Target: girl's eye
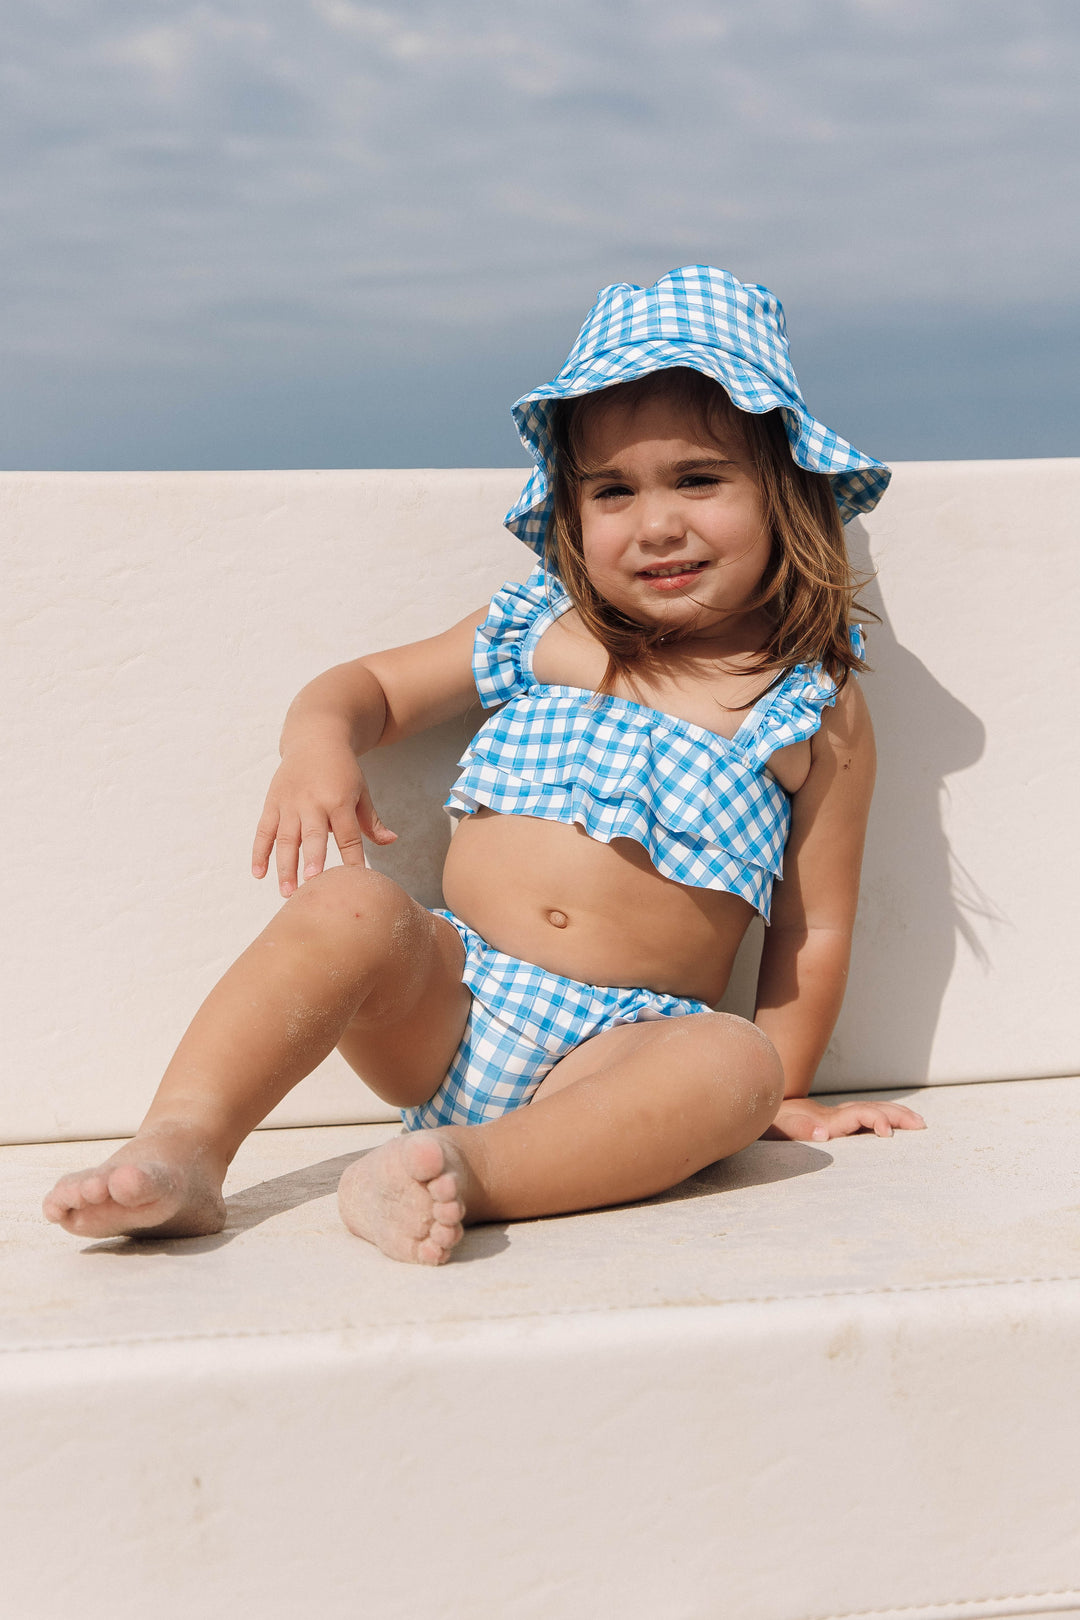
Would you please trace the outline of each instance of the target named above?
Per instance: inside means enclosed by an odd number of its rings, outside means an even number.
[[[720,483],[720,479],[715,475],[703,473],[688,475],[680,481],[680,487],[693,488],[703,488],[714,487]]]
[[[593,498],[598,501],[625,498],[633,492],[626,486],[612,485],[602,487],[595,491]]]

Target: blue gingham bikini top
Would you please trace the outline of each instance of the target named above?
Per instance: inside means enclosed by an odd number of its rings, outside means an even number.
[[[767,768],[772,752],[817,733],[824,708],[835,703],[836,687],[819,666],[798,665],[769,688],[731,738],[622,697],[536,681],[531,662],[540,636],[573,603],[559,580],[540,566],[525,583],[509,582],[496,594],[474,640],[473,671],[483,707],[505,706],[482,726],[459,763],[463,769],[444,805],[453,816],[469,814],[480,808],[582,825],[590,836],[606,843],[623,836],[643,845],[659,873],[687,886],[729,891],[749,901],[768,921],[773,880],[780,875],[790,824],[790,797]],[[852,644],[861,656],[863,643],[860,627],[852,626]]]

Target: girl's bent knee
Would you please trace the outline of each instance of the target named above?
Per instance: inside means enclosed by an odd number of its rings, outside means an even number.
[[[784,1096],[784,1075],[781,1060],[771,1040],[761,1029],[750,1021],[732,1014],[715,1013],[706,1015],[714,1024],[719,1049],[725,1055],[718,1067],[718,1081],[728,1090],[736,1082],[753,1113],[767,1116],[766,1124],[773,1118]]]
[[[784,1093],[784,1073],[780,1057],[770,1038],[756,1025],[746,1020],[741,1020],[745,1034],[748,1066],[758,1085],[773,1101],[773,1110],[778,1107]]]
[[[748,1103],[756,1120],[762,1129],[772,1122],[784,1098],[785,1080],[782,1064],[771,1042],[764,1037],[756,1046],[756,1059],[750,1066],[748,1077],[749,1089]]]
[[[395,932],[418,906],[394,880],[365,867],[341,866],[330,868],[306,881],[287,903],[293,915],[320,918],[328,922],[362,925],[366,930],[387,928]]]

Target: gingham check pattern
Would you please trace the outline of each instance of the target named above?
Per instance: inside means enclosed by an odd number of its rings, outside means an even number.
[[[780,874],[790,825],[790,798],[765,767],[773,751],[817,732],[823,708],[835,701],[835,687],[821,670],[801,665],[771,687],[731,739],[629,700],[536,682],[531,655],[545,628],[572,604],[561,583],[538,566],[525,585],[511,581],[497,593],[475,638],[473,667],[478,692],[485,706],[506,705],[479,730],[459,764],[464,768],[445,805],[453,813],[465,815],[485,805],[499,812],[579,824],[599,842],[627,836],[642,845],[661,874],[687,886],[724,890],[742,896],[768,920],[773,882]]]
[[[725,271],[698,264],[674,270],[649,289],[619,283],[602,289],[562,370],[552,382],[522,397],[512,408],[519,434],[537,465],[520,498],[505,518],[506,527],[541,554],[553,508],[551,410],[554,401],[585,395],[660,370],[680,366],[699,370],[723,386],[737,408],[755,414],[780,409],[795,461],[806,469],[830,475],[843,521],[874,507],[887,486],[891,473],[882,463],[861,453],[813,417],[806,406],[789,358],[785,319],[779,300],[764,286],[742,283]]]
[[[638,989],[590,986],[561,977],[493,950],[482,938],[450,912],[438,912],[454,925],[467,948],[463,979],[474,996],[465,1032],[444,1083],[427,1103],[401,1112],[406,1129],[413,1130],[452,1124],[478,1124],[511,1111],[527,1102],[559,1059],[587,1039],[617,1025],[708,1011],[703,1002]]]

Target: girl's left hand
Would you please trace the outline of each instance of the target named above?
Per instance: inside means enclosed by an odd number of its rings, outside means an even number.
[[[892,1136],[894,1129],[924,1129],[926,1123],[918,1113],[899,1103],[861,1101],[827,1105],[810,1098],[789,1098],[782,1102],[772,1125],[763,1134],[765,1139],[782,1139],[800,1141],[823,1141],[865,1130],[872,1131],[879,1136]]]

